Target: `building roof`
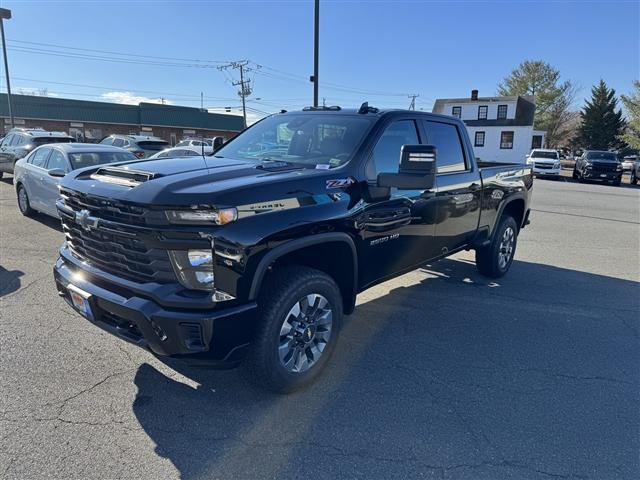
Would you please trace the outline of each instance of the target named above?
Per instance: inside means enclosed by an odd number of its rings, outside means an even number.
[[[239,131],[243,129],[243,120],[242,116],[212,113],[191,107],[145,103],[137,105],[127,105],[102,102],[24,95],[12,95],[13,116],[24,119],[55,120],[74,122],[87,122],[137,125],[220,130],[229,131]],[[0,93],[0,116],[8,117],[8,105],[6,93]]]
[[[466,125],[471,126],[498,126],[502,127],[511,126],[530,126],[534,124],[535,109],[534,96],[496,96],[494,97],[478,97],[476,100],[469,98],[436,99],[433,109],[433,113],[444,113],[445,105],[450,104],[472,104],[485,105],[489,103],[499,103],[516,102],[516,109],[515,118],[511,119],[489,119],[481,120],[475,119],[471,120],[463,120]]]

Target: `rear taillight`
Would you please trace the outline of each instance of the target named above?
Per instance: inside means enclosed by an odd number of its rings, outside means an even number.
[[[137,158],[144,158],[145,156],[145,152],[143,151],[135,151],[134,154]]]

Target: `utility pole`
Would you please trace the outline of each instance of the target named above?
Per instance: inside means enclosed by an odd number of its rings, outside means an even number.
[[[201,110],[204,111],[203,102],[203,92],[201,92]]]
[[[0,8],[0,30],[2,41],[5,70],[7,86],[8,112],[9,113],[11,129],[15,127],[15,124],[12,107],[12,101],[10,83],[8,63],[7,56],[7,50],[5,37],[4,30],[4,20],[11,19],[11,10],[2,8]]]
[[[411,99],[411,102],[409,106],[409,110],[415,110],[415,99],[421,95],[416,94],[407,95],[409,96],[407,97]]]
[[[252,92],[252,89],[250,85],[251,80],[245,80],[244,75],[253,70],[248,67],[250,61],[246,60],[232,62],[231,63],[217,67],[221,71],[231,68],[240,70],[240,81],[232,81],[232,86],[239,86],[238,95],[242,98],[243,121],[244,128],[247,128],[246,111],[246,97],[250,96]]]
[[[313,82],[314,86],[314,101],[313,106],[318,108],[319,94],[319,86],[318,82],[319,78],[319,12],[320,8],[319,3],[320,0],[315,0],[314,17],[314,73],[311,77],[311,81]]]

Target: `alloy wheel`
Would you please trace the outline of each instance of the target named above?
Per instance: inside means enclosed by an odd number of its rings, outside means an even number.
[[[330,340],[333,320],[333,313],[331,305],[325,297],[319,294],[309,294],[297,301],[290,310],[286,316],[280,330],[278,352],[281,365],[290,373],[301,373],[306,371],[318,362]]]
[[[509,226],[504,230],[499,247],[498,256],[498,263],[501,270],[505,269],[512,257],[514,248],[515,240],[515,232],[512,227]]]
[[[18,190],[18,203],[19,207],[22,212],[26,212],[27,211],[29,206],[27,194],[25,188],[21,186]]]

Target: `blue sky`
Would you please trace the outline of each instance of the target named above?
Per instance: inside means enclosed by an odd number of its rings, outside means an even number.
[[[255,113],[298,108],[312,103],[312,87],[307,78],[312,72],[313,32],[313,1],[307,1],[52,1],[22,1],[0,0],[2,7],[11,9],[14,17],[5,23],[13,90],[27,92],[47,88],[49,95],[128,102],[164,97],[168,103],[200,106],[200,92],[204,92],[206,108],[240,105],[231,82],[238,72],[224,73],[215,68],[221,61],[250,59],[254,91],[249,104]],[[601,77],[619,93],[630,92],[632,81],[640,76],[640,1],[438,1],[321,1],[321,23],[320,94],[330,105],[355,106],[366,100],[379,107],[408,107],[408,94],[419,94],[416,107],[431,111],[435,98],[465,96],[475,87],[484,95],[495,94],[497,83],[524,59],[541,59],[551,63],[579,87],[578,106]],[[7,89],[3,75],[1,89]]]

